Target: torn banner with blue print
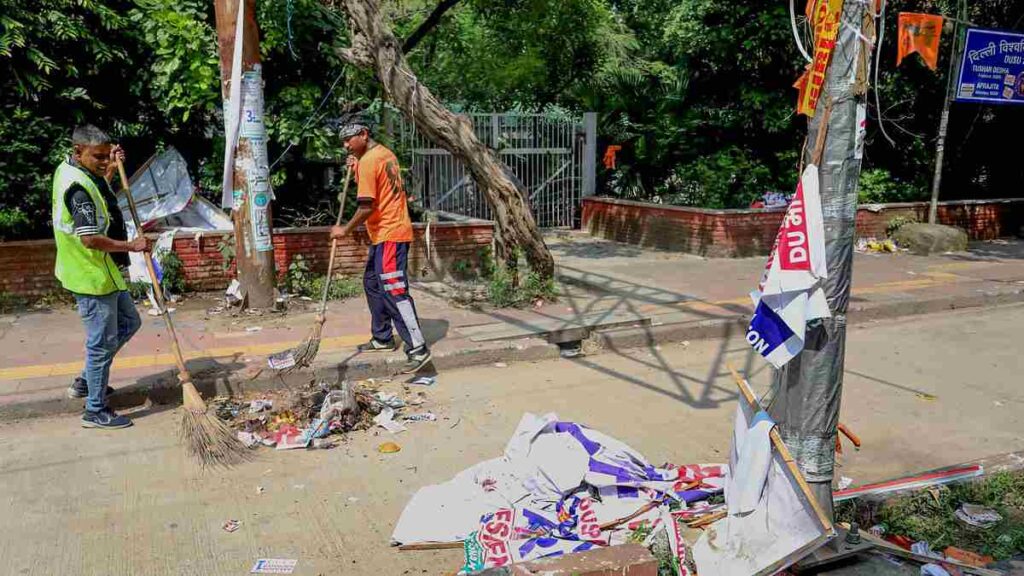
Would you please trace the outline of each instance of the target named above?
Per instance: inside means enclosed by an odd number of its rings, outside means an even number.
[[[818,168],[810,164],[805,170],[778,234],[758,289],[750,293],[756,309],[746,335],[748,343],[776,368],[783,366],[803,349],[807,322],[831,316],[822,285],[827,278],[824,229],[819,192]]]
[[[621,543],[642,523],[653,526],[675,506],[680,514],[708,506],[703,502],[724,490],[725,465],[654,466],[632,448],[614,438],[577,423],[559,420],[555,414],[540,416],[525,413],[501,457],[469,467],[447,483],[421,488],[406,506],[391,536],[399,544],[463,541],[466,554],[465,573]],[[631,521],[616,524],[627,517]]]

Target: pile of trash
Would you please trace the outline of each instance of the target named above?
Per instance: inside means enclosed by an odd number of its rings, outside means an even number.
[[[406,409],[424,406],[427,394],[422,391],[412,392],[408,386],[404,387],[405,397],[381,389],[391,380],[370,379],[354,383],[345,381],[333,387],[324,382],[303,390],[285,390],[261,393],[253,397],[240,399],[219,397],[212,402],[216,415],[236,430],[239,440],[249,448],[264,446],[284,450],[304,448],[331,448],[336,445],[330,437],[380,426],[393,433],[404,431],[405,427],[396,418],[406,421],[437,420],[432,412],[404,414]]]
[[[892,239],[888,239],[879,240],[875,238],[859,238],[855,246],[855,250],[860,253],[895,253],[901,250]]]
[[[716,464],[652,466],[644,457],[620,441],[582,425],[559,420],[553,413],[542,417],[525,414],[500,458],[485,461],[464,471],[445,484],[420,488],[406,507],[393,532],[392,541],[399,545],[463,542],[466,559],[463,574],[535,559],[631,542],[667,547],[683,575],[694,572],[694,561],[683,533],[691,526],[722,517],[725,507],[723,492],[727,466]]]

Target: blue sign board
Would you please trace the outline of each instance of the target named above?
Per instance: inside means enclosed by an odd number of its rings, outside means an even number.
[[[955,101],[994,104],[1024,104],[1024,33],[1018,33],[980,29],[968,29],[962,59]]]

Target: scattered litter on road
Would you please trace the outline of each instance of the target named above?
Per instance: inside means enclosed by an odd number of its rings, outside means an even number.
[[[333,449],[338,445],[333,441],[328,439],[320,438],[314,438],[312,442],[313,449]]]
[[[917,398],[927,401],[932,401],[937,400],[937,396],[926,393],[920,392],[916,394]]]
[[[293,367],[296,363],[296,360],[292,350],[290,349],[285,351],[279,352],[268,356],[268,365],[271,369],[278,370],[282,370]]]
[[[378,446],[378,453],[388,454],[400,452],[401,448],[397,443],[391,442],[385,442]]]
[[[403,425],[394,421],[395,412],[394,409],[389,406],[385,406],[378,415],[372,421],[379,426],[394,434],[406,431],[408,429]]]
[[[259,494],[263,494],[265,492],[265,488],[262,486],[257,486],[256,488],[256,492],[259,496]]]
[[[994,401],[994,406],[997,407],[1003,407],[1004,405],[1004,403],[1000,401]]]
[[[460,473],[447,483],[421,488],[408,503],[394,529],[392,541],[401,544],[465,542],[467,572],[502,564],[503,558],[514,563],[557,552],[581,551],[599,546],[624,543],[630,534],[627,524],[664,522],[662,513],[669,514],[669,500],[691,502],[693,510],[713,496],[723,493],[725,466],[717,465],[670,466],[655,469],[638,453],[617,440],[576,423],[559,421],[554,413],[541,417],[526,413],[510,439],[502,457],[484,461]]]
[[[458,426],[461,422],[461,417],[460,417],[448,428],[453,429]]]
[[[237,520],[229,520],[224,523],[222,527],[225,531],[230,533],[234,532],[240,528],[241,521]]]
[[[898,247],[891,239],[879,240],[872,238],[861,238],[856,242],[855,251],[863,253],[894,253],[898,251]]]
[[[921,566],[920,571],[921,576],[951,576],[950,573],[941,566],[937,564],[926,564]]]
[[[301,490],[305,489],[305,485],[303,484],[295,484],[294,483],[293,488],[297,490]]]
[[[940,553],[932,551],[930,543],[924,540],[913,543],[911,546],[911,552],[918,555],[940,559],[944,558]]]
[[[396,396],[398,395],[382,392],[378,392],[375,397],[379,403],[386,407],[394,409],[399,409],[405,407],[406,403],[401,399]]]
[[[408,415],[403,417],[403,420],[409,422],[436,421],[437,419],[436,415],[430,412],[421,413]]]
[[[358,502],[359,500],[359,498],[355,497],[348,497],[348,502],[353,503]]]
[[[273,401],[265,399],[258,399],[252,401],[249,406],[249,414],[256,414],[260,412],[265,410],[269,410],[273,408]]]
[[[987,555],[983,555],[956,547],[950,546],[943,550],[943,555],[949,559],[976,567],[983,568],[995,562],[995,558]]]
[[[853,479],[842,475],[838,484],[838,490],[844,490],[850,487],[853,483]]]
[[[1002,516],[993,509],[979,505],[964,503],[954,513],[957,519],[964,524],[976,528],[987,529],[994,526],[1003,520]]]
[[[250,571],[251,574],[292,574],[297,566],[298,559],[258,559]]]
[[[938,472],[931,472],[889,481],[864,485],[834,492],[833,497],[834,502],[839,502],[853,498],[882,494],[913,489],[920,489],[957,482],[980,476],[984,473],[984,468],[980,465],[972,465]]]
[[[260,326],[256,326],[252,327],[247,327],[246,330],[247,333],[256,333],[262,331],[263,328]]]
[[[418,376],[406,382],[411,385],[433,386],[436,384],[437,380],[436,376]]]
[[[250,448],[262,442],[263,438],[257,434],[248,432],[239,431],[237,434],[238,439],[247,447]]]
[[[886,533],[886,527],[880,524],[876,524],[869,528],[869,533],[877,537],[882,538]]]
[[[494,367],[499,368],[506,368],[509,366],[505,363],[501,362],[498,362],[494,364]]]

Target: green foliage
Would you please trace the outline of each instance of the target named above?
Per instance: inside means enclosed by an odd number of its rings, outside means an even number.
[[[20,207],[12,207],[10,208],[0,208],[0,241],[4,240],[9,237],[18,237],[21,232],[28,226],[29,222],[27,217]]]
[[[310,289],[313,280],[315,276],[310,269],[306,260],[302,255],[296,255],[290,263],[286,272],[284,280],[285,289],[291,294],[297,294],[311,296]]]
[[[148,298],[149,283],[140,281],[132,281],[128,283],[128,291],[131,297],[135,301],[141,301]]]
[[[887,170],[877,168],[864,170],[861,174],[858,190],[858,201],[863,204],[876,203],[910,202],[926,200],[928,193],[925,189],[918,187],[911,183],[902,182],[893,177]]]
[[[887,223],[886,232],[887,237],[891,237],[902,227],[907,224],[917,223],[917,219],[913,217],[898,216],[893,218]]]
[[[762,0],[734,3],[688,0],[462,0],[407,57],[422,83],[454,110],[598,111],[600,145],[621,144],[618,169],[599,173],[600,192],[623,197],[711,207],[744,207],[767,191],[793,191],[806,121],[793,115],[795,82],[805,64],[793,46],[786,4]],[[0,0],[0,230],[0,239],[50,237],[50,180],[56,164],[69,153],[68,138],[75,124],[88,121],[108,130],[127,147],[130,172],[163,146],[175,145],[189,161],[193,178],[209,197],[219,197],[223,143],[219,64],[213,4],[199,0]],[[372,73],[342,64],[335,51],[351,44],[345,18],[338,9],[318,0],[257,2],[269,159],[282,158],[270,174],[276,191],[275,215],[296,220],[320,212],[336,194],[339,177],[323,178],[325,164],[339,165],[343,157],[341,144],[328,127],[328,120],[350,110],[369,107],[372,116],[381,117],[381,90]],[[929,184],[949,50],[940,50],[939,74],[927,69],[914,57],[895,69],[896,12],[917,12],[954,15],[954,0],[890,0],[880,74],[881,112],[870,105],[862,197],[870,202],[920,199]],[[954,107],[947,141],[943,197],[1000,197],[1024,180],[1024,167],[1014,146],[988,146],[1022,130],[1024,110],[1012,107]],[[1019,29],[1022,15],[1019,0],[977,0],[964,19],[985,27]],[[393,2],[380,2],[400,39],[408,37],[426,18],[437,1]],[[879,115],[898,143],[894,148],[878,136]],[[335,89],[321,110],[307,122],[333,85]],[[390,142],[402,157],[404,143]]]
[[[347,276],[335,276],[332,280],[328,292],[328,300],[342,300],[352,298],[363,294],[363,288],[361,280]],[[314,278],[310,285],[310,296],[317,299],[322,298],[324,283],[326,279],[326,275],[319,275]]]
[[[0,314],[6,314],[20,310],[27,306],[27,301],[24,297],[6,292],[0,291]]]
[[[518,287],[514,280],[514,273],[510,270],[503,267],[484,263],[484,269],[489,271],[484,277],[487,281],[487,297],[490,304],[498,308],[521,307],[532,305],[538,301],[548,302],[557,300],[558,291],[553,278],[544,278],[532,271],[526,271],[525,275],[521,276]],[[517,254],[515,258],[519,270],[524,270],[522,254]]]
[[[141,37],[141,42],[151,51],[155,65],[150,69],[147,88],[156,104],[172,123],[187,122],[193,114],[201,115],[203,120],[212,122],[220,101],[219,65],[215,29],[207,18],[212,3],[196,0],[137,0],[136,7],[129,12],[128,18]]]
[[[171,294],[183,294],[187,289],[186,280],[184,274],[184,265],[179,256],[174,251],[169,251],[162,256],[159,261],[163,274],[160,284],[164,291]]]
[[[957,484],[934,491],[921,491],[887,500],[879,504],[858,501],[844,502],[837,507],[837,521],[858,521],[863,528],[881,523],[889,534],[905,535],[913,540],[927,540],[934,550],[941,550],[948,546],[954,546],[1003,559],[1010,557],[1024,549],[1024,472],[1001,472],[979,481]],[[991,529],[981,530],[965,527],[955,519],[954,512],[963,503],[978,504],[996,509],[1005,520]]]
[[[285,284],[287,291],[291,294],[305,296],[318,300],[323,296],[324,283],[326,279],[326,275],[317,275],[311,271],[307,262],[301,255],[297,255],[291,262],[285,275]],[[343,300],[362,294],[363,288],[359,280],[345,276],[336,276],[328,289],[328,300]]]
[[[222,259],[222,270],[226,271],[232,267],[236,257],[237,243],[233,234],[230,234],[223,237],[217,244],[216,249],[221,255]]]

